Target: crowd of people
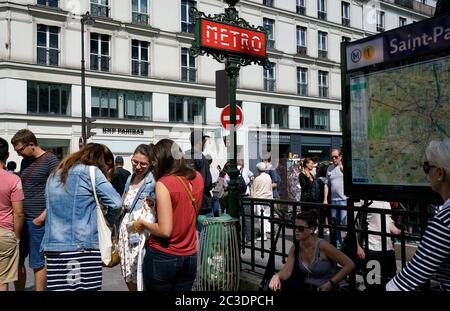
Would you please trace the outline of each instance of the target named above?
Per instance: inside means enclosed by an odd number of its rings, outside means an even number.
[[[191,290],[195,279],[197,268],[197,246],[198,232],[203,229],[197,221],[197,215],[218,216],[227,211],[227,195],[229,162],[222,168],[213,166],[211,157],[202,153],[208,136],[195,129],[190,135],[191,149],[184,152],[173,140],[163,139],[154,144],[142,144],[135,149],[131,158],[132,173],[124,169],[124,159],[120,156],[115,157],[106,144],[90,143],[60,161],[55,155],[40,148],[35,136],[28,128],[17,132],[10,141],[14,149],[23,158],[18,173],[14,162],[7,166],[9,143],[0,137],[0,260],[0,290],[7,290],[11,282],[17,291],[24,290],[26,281],[25,258],[34,274],[34,287],[36,291],[51,290],[100,290],[102,283],[102,255],[99,249],[99,239],[96,210],[100,201],[106,219],[116,233],[122,275],[129,290]],[[274,290],[295,289],[331,290],[339,288],[339,284],[356,266],[341,249],[343,241],[340,234],[334,234],[332,242],[316,237],[319,222],[345,225],[347,220],[345,209],[336,208],[347,204],[343,189],[343,168],[341,150],[333,149],[331,153],[331,163],[317,163],[312,159],[304,159],[297,177],[297,188],[301,190],[298,200],[302,202],[331,203],[329,215],[320,220],[316,209],[310,209],[307,204],[295,218],[295,243],[290,249],[287,262],[281,271],[273,276],[269,286]],[[369,236],[368,245],[362,245],[357,241],[357,257],[383,261],[382,277],[389,290],[411,290],[420,286],[436,271],[443,289],[449,290],[450,210],[450,139],[430,143],[426,152],[423,168],[434,191],[440,194],[445,203],[430,223],[418,251],[406,268],[396,276],[395,257],[391,243],[387,243],[387,253],[381,248],[381,237]],[[256,165],[257,177],[239,159],[239,195],[265,199],[279,199],[281,179],[268,154]],[[258,216],[259,242],[270,239],[270,209],[265,205],[256,205],[253,212]],[[369,230],[377,231],[384,227],[392,234],[401,233],[391,218],[382,227],[379,214],[368,214]],[[250,222],[244,221],[246,242],[254,240]],[[388,202],[375,202],[373,208],[391,208]]]

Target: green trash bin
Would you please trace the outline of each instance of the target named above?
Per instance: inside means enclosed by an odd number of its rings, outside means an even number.
[[[236,224],[238,220],[226,214],[219,217],[215,217],[199,216],[198,220],[203,224],[203,228],[200,234],[197,264],[197,274],[194,289],[201,291],[237,291],[239,287],[240,273],[240,257]]]

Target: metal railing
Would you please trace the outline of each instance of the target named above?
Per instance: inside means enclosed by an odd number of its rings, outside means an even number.
[[[335,245],[335,238],[338,231],[345,232],[349,237],[349,246],[355,251],[348,256],[356,263],[356,244],[357,234],[367,254],[368,248],[368,235],[381,236],[383,253],[387,248],[387,238],[394,238],[399,243],[401,267],[405,266],[407,262],[407,244],[417,244],[421,239],[428,221],[432,213],[427,209],[422,208],[414,210],[412,206],[395,209],[389,209],[371,208],[368,201],[359,207],[349,200],[348,206],[279,200],[259,199],[248,197],[240,197],[241,209],[241,229],[240,233],[241,243],[241,262],[243,270],[251,271],[262,276],[268,271],[279,271],[286,262],[289,251],[295,240],[295,233],[294,229],[295,217],[300,211],[314,208],[319,212],[318,236],[329,240],[331,244]],[[343,210],[347,211],[347,225],[338,225],[334,223],[326,224],[326,213],[332,209]],[[386,217],[391,217],[403,217],[403,224],[399,225],[401,232],[400,236],[386,232]],[[381,218],[381,232],[367,230],[367,213],[379,214]],[[365,272],[360,269],[356,269],[347,277],[345,289],[352,290],[357,290],[356,275],[364,276]],[[270,237],[267,241],[263,239],[255,240],[257,228],[262,232],[263,221],[268,221],[270,225]],[[271,212],[263,214],[264,207],[268,208]]]
[[[145,26],[149,25],[149,15],[145,13],[133,12],[132,13],[132,23],[134,24],[145,25]]]

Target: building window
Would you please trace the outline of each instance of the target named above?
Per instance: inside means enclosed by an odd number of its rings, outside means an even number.
[[[263,0],[263,5],[273,7],[273,0]]]
[[[267,91],[274,92],[275,90],[276,79],[275,74],[275,66],[273,63],[271,67],[267,69],[263,69],[264,71],[264,90]]]
[[[317,0],[318,18],[322,20],[326,20],[327,19],[327,15],[326,0]]]
[[[296,30],[297,46],[297,54],[304,55],[308,54],[307,53],[306,40],[307,28],[305,27],[297,26]]]
[[[151,101],[151,93],[128,91],[123,91],[111,89],[96,88],[92,88],[91,109],[91,113],[93,117],[108,118],[121,118],[139,120],[151,120],[151,112],[152,108]]]
[[[91,5],[91,9],[90,14],[94,16],[106,17],[110,17],[110,13],[109,0],[92,0],[90,1]]]
[[[377,10],[376,13],[376,19],[377,25],[376,23],[377,31],[380,32],[384,32],[385,30],[385,12]]]
[[[399,17],[399,27],[401,27],[406,26],[407,22],[407,19],[403,17]]]
[[[181,96],[169,95],[169,122],[180,122],[189,123],[200,122],[199,119],[201,119],[201,123],[205,123],[206,118],[205,109],[205,99],[196,97]]]
[[[349,27],[350,25],[350,3],[346,2],[342,2],[341,4],[342,8],[342,25]]]
[[[268,30],[266,41],[267,49],[274,49],[275,45],[274,30],[274,25],[275,21],[272,19],[267,18],[263,18],[263,24]]]
[[[308,70],[307,68],[297,67],[297,94],[303,96],[308,96],[308,80],[307,76],[308,74]]]
[[[326,130],[329,130],[329,110],[301,107],[300,110],[300,125],[302,129]]]
[[[37,63],[40,64],[52,66],[59,66],[59,28],[54,26],[49,26],[38,24],[37,27]]]
[[[304,15],[306,15],[306,0],[297,0],[296,3],[296,10],[297,14]]]
[[[108,72],[110,71],[110,36],[96,33],[91,33],[90,46],[90,69],[92,70]]]
[[[328,72],[319,70],[319,77],[318,75],[319,82],[318,80],[319,88],[319,97],[328,97]]]
[[[144,25],[148,25],[149,23],[148,0],[132,0],[132,23],[137,24]]]
[[[70,85],[60,84],[55,84],[42,82],[28,81],[27,84],[27,112],[31,114],[42,114],[71,116],[70,105],[70,92],[71,88]]]
[[[194,33],[194,26],[192,18],[189,13],[189,12],[192,7],[196,7],[196,1],[190,0],[182,0],[181,3],[181,28],[182,32]]]
[[[327,58],[327,34],[326,32],[318,31],[318,57],[321,58]]]
[[[266,104],[262,103],[261,106],[261,122],[268,127],[270,127],[273,125],[277,125],[281,128],[288,128],[288,106],[275,105],[271,104]]]
[[[92,117],[114,118],[118,118],[119,116],[118,94],[117,90],[109,89],[96,88],[92,88],[91,93],[91,111]],[[120,99],[123,106],[123,95]]]
[[[196,82],[197,80],[196,76],[197,72],[196,62],[196,58],[191,56],[189,53],[189,49],[187,48],[182,48],[181,51],[181,66],[182,64],[181,71],[182,71],[181,76],[181,80],[183,81]]]
[[[139,92],[134,92],[130,91],[125,93],[125,101],[124,118],[128,119],[145,120],[151,120],[151,107],[152,109],[151,100],[151,93]]]
[[[59,7],[59,0],[38,0],[37,3],[39,5],[41,5],[51,7],[55,7],[55,8]]]
[[[142,76],[149,77],[149,43],[144,41],[132,40],[132,75]]]

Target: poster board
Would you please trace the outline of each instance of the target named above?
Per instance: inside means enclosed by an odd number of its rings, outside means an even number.
[[[450,16],[441,16],[423,21],[350,43],[341,43],[342,70],[344,167],[345,192],[348,197],[364,199],[401,200],[429,202],[438,200],[436,193],[432,192],[422,168],[424,151],[431,140],[450,137]]]

